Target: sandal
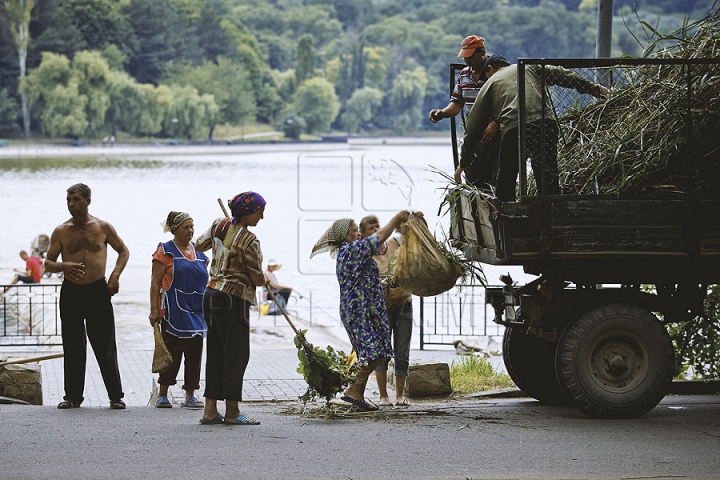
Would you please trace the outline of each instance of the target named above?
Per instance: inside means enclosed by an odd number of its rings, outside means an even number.
[[[191,396],[180,404],[181,408],[196,409],[203,409],[205,404],[194,396]]]
[[[410,403],[407,398],[405,398],[400,402],[396,402],[395,406],[396,405],[398,407],[409,407],[410,405]]]
[[[361,400],[354,399],[346,395],[345,395],[340,398],[343,401],[350,403],[358,408],[363,411],[375,411],[380,409],[376,406],[372,406],[365,401]]]
[[[158,408],[172,408],[172,404],[169,401],[168,397],[166,396],[160,396],[162,397],[158,397],[157,402],[156,400],[155,407]]]
[[[64,409],[79,408],[80,406],[80,402],[78,402],[71,400],[65,400],[61,402],[60,402],[57,407],[59,409]]]
[[[200,424],[205,425],[212,425],[225,424],[223,415],[219,414],[218,415],[215,419],[211,420],[205,420],[201,418],[199,421]]]
[[[116,400],[111,400],[110,403],[110,408],[113,409],[124,409],[126,408],[126,404],[120,399]]]
[[[259,425],[260,422],[250,418],[248,415],[243,413],[237,417],[231,422],[223,422],[227,425]]]

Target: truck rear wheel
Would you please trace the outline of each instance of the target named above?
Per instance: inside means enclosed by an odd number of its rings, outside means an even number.
[[[622,304],[610,304],[597,307],[577,317],[565,330],[558,345],[556,363],[560,382],[568,397],[572,399],[581,411],[593,417],[612,418],[629,418],[638,417],[648,412],[660,402],[670,387],[674,369],[674,352],[671,340],[667,332],[655,315],[634,305]]]
[[[507,372],[518,388],[528,395],[544,403],[554,405],[568,404],[560,385],[555,370],[555,353],[556,345],[548,341],[524,333],[516,329],[506,328],[503,339],[503,357]]]

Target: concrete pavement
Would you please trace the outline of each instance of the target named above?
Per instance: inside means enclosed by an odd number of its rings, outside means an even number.
[[[80,409],[60,410],[55,406],[62,396],[62,359],[42,362],[46,406],[0,405],[0,479],[132,479],[158,477],[204,478],[373,480],[380,479],[586,479],[675,478],[716,479],[720,470],[720,395],[668,397],[642,418],[631,420],[600,420],[588,418],[573,407],[549,407],[531,399],[479,399],[475,398],[414,400],[409,408],[394,407],[368,413],[351,413],[344,402],[337,401],[337,415],[330,417],[320,410],[321,403],[310,404],[304,415],[296,398],[305,391],[305,383],[295,370],[297,363],[292,331],[270,316],[253,321],[251,360],[247,370],[242,411],[261,422],[259,426],[199,425],[200,412],[176,408],[163,410],[147,407],[154,375],[150,373],[152,333],[119,336],[120,367],[129,408],[121,411],[110,410],[93,354],[89,351],[85,402]],[[307,338],[316,345],[346,348],[336,328],[311,326]],[[455,351],[411,351],[411,357],[452,362]],[[376,386],[370,383],[367,394],[371,400],[377,400]],[[183,397],[179,387],[170,390],[176,403]],[[26,352],[33,355],[49,353],[45,350]]]
[[[251,320],[251,353],[243,387],[243,401],[248,402],[295,400],[306,391],[307,385],[300,374],[296,371],[298,365],[297,350],[293,343],[294,333],[282,317],[262,316],[254,314]],[[124,400],[128,406],[146,406],[149,402],[157,376],[150,371],[153,353],[152,332],[148,325],[147,330],[130,334],[117,334],[119,365],[125,396]],[[41,362],[43,382],[43,405],[58,405],[64,395],[63,380],[63,358]],[[349,352],[351,348],[342,327],[312,326],[306,324],[301,320],[295,320],[297,328],[308,329],[307,335],[308,341],[323,348],[328,346]],[[92,350],[88,345],[84,407],[108,405],[107,394]],[[49,348],[5,347],[0,350],[0,358],[7,356],[26,358],[63,351],[61,347]],[[450,363],[457,357],[454,350],[436,350],[430,351],[412,350],[411,359],[431,360]],[[178,375],[178,384],[169,389],[169,398],[177,408],[184,397],[182,387],[183,366]],[[372,400],[377,400],[377,387],[372,376],[368,386],[368,397]],[[201,387],[197,396],[201,397],[204,390],[204,360],[201,372]],[[500,357],[493,357],[493,361],[502,369]]]
[[[148,478],[287,479],[335,479],[340,480],[417,479],[639,479],[660,478],[717,479],[720,471],[720,396],[668,397],[655,409],[637,420],[599,420],[588,418],[572,407],[550,407],[528,399],[416,402],[410,407],[335,418],[299,414],[299,402],[243,402],[242,410],[262,423],[257,426],[198,425],[199,412],[176,408],[163,410],[136,406],[120,411],[95,406],[63,411],[51,406],[0,405],[0,479],[144,479]]]

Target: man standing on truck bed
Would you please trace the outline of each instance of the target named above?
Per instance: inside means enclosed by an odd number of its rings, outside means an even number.
[[[461,153],[460,166],[473,155],[478,143],[487,144],[496,133],[489,128],[483,128],[488,117],[500,123],[501,151],[495,183],[496,195],[501,201],[515,201],[515,188],[519,165],[519,153],[517,65],[511,65],[503,56],[493,55],[486,60],[483,70],[488,79],[478,94],[478,98],[468,116]],[[557,168],[558,125],[547,95],[543,106],[542,89],[547,85],[556,85],[599,97],[606,95],[609,91],[606,87],[590,82],[579,75],[562,67],[545,65],[544,70],[545,86],[541,81],[539,69],[531,66],[526,69],[525,103],[527,119],[527,149],[540,195],[555,195],[560,193]],[[543,171],[541,132],[545,130],[545,167]],[[547,118],[542,119],[543,108]]]
[[[95,354],[110,401],[110,407],[114,409],[125,409],[117,357],[114,317],[111,297],[119,291],[119,278],[129,259],[129,251],[111,224],[88,213],[88,207],[91,202],[91,191],[88,186],[81,183],[73,185],[67,189],[67,204],[71,218],[53,230],[45,264],[47,271],[54,273],[63,271],[64,279],[60,294],[60,310],[64,359],[64,399],[57,407],[61,409],[79,408],[83,400],[86,360],[86,333]],[[107,282],[105,276],[108,243],[118,254],[115,267]],[[56,260],[62,254],[62,263]]]
[[[463,39],[458,57],[463,58],[467,66],[459,74],[448,105],[442,109],[434,109],[429,112],[429,119],[435,124],[442,119],[454,117],[462,111],[464,119],[469,113],[477,97],[478,93],[486,81],[483,69],[487,56],[484,38],[475,35],[471,35]],[[500,145],[499,136],[488,145],[478,144],[478,148],[474,155],[465,158],[465,163],[461,161],[455,173],[455,180],[459,183],[461,179],[461,174],[465,172],[466,180],[478,188],[485,189],[494,184],[494,180]],[[496,122],[490,121],[489,125],[496,131],[500,129]]]

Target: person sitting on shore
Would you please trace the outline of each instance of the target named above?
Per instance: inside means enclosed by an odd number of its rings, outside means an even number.
[[[27,284],[39,283],[43,273],[43,264],[41,259],[37,257],[31,256],[23,249],[19,254],[22,259],[26,262],[25,269],[26,270],[14,269],[15,272],[18,272],[10,283],[14,285],[20,282]],[[5,291],[7,291],[9,287],[5,287]]]
[[[271,291],[282,308],[285,309],[289,300],[290,295],[293,289],[290,287],[279,284],[275,276],[274,272],[282,267],[281,263],[274,259],[270,259],[264,272],[269,280],[267,288]],[[271,303],[268,311],[268,315],[278,315],[282,314],[277,305],[268,298]]]

